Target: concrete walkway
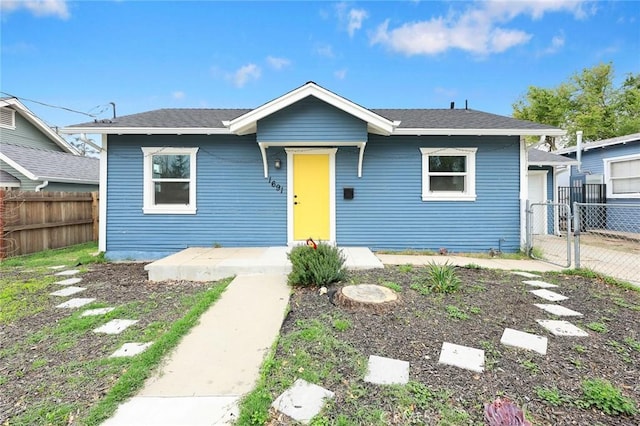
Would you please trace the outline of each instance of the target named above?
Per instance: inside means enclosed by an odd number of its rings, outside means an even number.
[[[403,255],[377,254],[376,256],[386,265],[402,265],[406,264],[417,265],[426,265],[432,262],[439,264],[449,263],[458,266],[465,266],[471,264],[477,265],[484,268],[494,269],[532,271],[540,272],[559,271],[565,269],[558,266],[540,261],[529,259],[518,260],[497,258],[478,258],[462,256],[448,255],[438,255],[434,256],[418,255]]]
[[[114,416],[105,422],[105,426],[185,425],[194,426],[231,424],[237,415],[237,402],[242,395],[252,390],[259,376],[259,370],[266,354],[278,335],[289,300],[290,290],[286,283],[286,275],[280,274],[240,275],[233,280],[218,302],[201,317],[200,322],[180,343],[161,368],[159,374],[149,379],[139,394],[120,406]]]

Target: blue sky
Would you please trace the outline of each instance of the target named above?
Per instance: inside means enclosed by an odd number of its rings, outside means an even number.
[[[116,102],[118,116],[170,107],[253,108],[311,80],[368,108],[447,108],[452,100],[461,108],[467,99],[471,108],[510,116],[513,102],[531,86],[554,87],[582,69],[604,62],[613,62],[619,81],[628,73],[640,73],[640,1],[479,1],[307,2],[127,1],[1,0],[1,91],[25,98],[109,118],[112,114],[108,102]],[[64,126],[93,120],[86,116],[25,101],[26,105],[51,126]]]

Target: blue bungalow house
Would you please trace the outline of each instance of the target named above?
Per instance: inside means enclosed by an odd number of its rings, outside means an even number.
[[[341,246],[364,246],[374,249],[447,249],[451,252],[480,252],[501,246],[504,251],[518,251],[525,235],[524,203],[527,198],[527,156],[523,135],[563,135],[565,131],[548,126],[468,109],[368,109],[314,83],[309,82],[255,109],[163,109],[68,127],[63,132],[102,134],[101,175],[100,249],[111,259],[154,259],[193,246],[286,246],[311,238],[328,241]]]

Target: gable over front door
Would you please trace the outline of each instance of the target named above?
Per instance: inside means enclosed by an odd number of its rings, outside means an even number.
[[[287,149],[288,161],[288,200],[289,204],[288,213],[289,232],[288,239],[290,243],[304,241],[310,238],[316,241],[328,241],[335,242],[335,155],[336,149],[321,149],[307,148],[305,149]]]

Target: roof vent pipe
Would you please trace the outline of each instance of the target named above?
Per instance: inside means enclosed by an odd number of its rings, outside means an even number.
[[[465,110],[468,110],[468,100],[465,100]]]
[[[581,166],[582,141],[583,131],[582,132],[581,130],[576,132],[576,159],[578,162],[577,169],[578,173],[582,173]]]
[[[450,103],[450,109],[454,109],[455,107],[455,102],[453,101],[451,102]]]
[[[111,106],[112,104],[113,112],[113,118],[115,121],[116,117],[116,104],[114,102],[110,102]]]

